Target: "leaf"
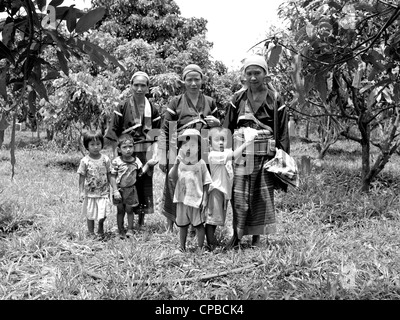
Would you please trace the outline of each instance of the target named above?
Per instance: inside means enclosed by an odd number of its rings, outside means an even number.
[[[12,35],[14,31],[14,23],[12,22],[10,23],[5,24],[2,33],[2,39],[3,43],[7,46],[9,42],[12,38]]]
[[[60,5],[65,1],[63,0],[53,0],[48,4],[53,6],[56,7]]]
[[[82,33],[87,31],[92,27],[99,21],[102,19],[106,11],[104,7],[100,7],[95,9],[88,12],[79,19],[76,25],[75,31],[78,33]]]
[[[64,55],[62,51],[57,50],[57,56],[60,63],[61,68],[64,73],[68,76],[69,75],[69,71],[68,62]]]
[[[65,43],[65,40],[59,37],[55,31],[53,30],[45,30],[46,33],[50,35],[53,40],[57,45],[59,48],[67,58],[69,57],[68,48]]]
[[[95,45],[87,41],[83,41],[84,45],[84,51],[90,56],[91,60],[103,67],[107,67],[105,63],[104,62],[104,56],[100,54],[98,50],[96,50]]]
[[[326,73],[324,72],[318,72],[315,77],[315,82],[316,88],[318,91],[320,95],[321,100],[324,102],[326,101],[327,96],[327,92]]]
[[[126,69],[115,57],[99,46],[95,44],[91,43],[87,41],[80,41],[79,43],[78,41],[78,46],[82,44],[86,47],[87,45],[90,49],[88,50],[92,51],[96,51],[103,56],[103,61],[105,56],[105,58],[106,58],[116,66],[120,67],[122,69],[120,70],[126,71]]]
[[[374,80],[374,79],[379,72],[380,70],[374,66],[368,76],[368,81],[370,81]]]
[[[77,19],[83,16],[85,14],[82,11],[72,6],[68,7],[67,6],[64,6],[60,7],[56,7],[56,19],[61,20],[65,20],[68,11],[74,11]]]
[[[36,114],[36,107],[35,102],[37,95],[35,91],[33,90],[29,92],[28,97],[28,103],[30,111],[31,114],[35,116]]]
[[[29,80],[32,84],[32,85],[35,90],[39,95],[39,96],[43,98],[47,101],[49,101],[46,88],[42,82],[43,81],[38,80],[36,74],[32,72],[29,78]]]
[[[2,113],[2,116],[0,120],[0,131],[5,130],[6,130],[9,125],[9,124],[6,118],[6,114],[4,113]]]
[[[400,83],[396,83],[394,86],[393,93],[394,91],[394,97],[393,97],[395,101],[400,101]]]
[[[9,68],[4,68],[1,73],[0,76],[0,93],[3,98],[7,101],[7,92],[6,88],[7,86],[6,79],[7,69]]]
[[[71,5],[70,10],[69,9],[66,17],[67,27],[67,28],[70,33],[75,30],[76,24],[76,19],[77,19],[76,15],[76,11],[72,9],[74,8]]]
[[[271,50],[270,55],[268,61],[268,66],[271,68],[277,67],[276,66],[279,61],[279,58],[282,51],[282,46],[278,45],[275,45]]]
[[[45,7],[47,1],[45,0],[37,0],[36,3],[37,1],[37,6],[40,11],[43,11]]]
[[[304,89],[306,96],[310,91],[315,85],[314,83],[315,79],[315,75],[311,74],[309,74],[305,76],[304,81]]]
[[[52,71],[48,71],[45,77],[40,80],[45,81],[59,78],[60,77],[60,73],[59,72],[55,70],[50,70]]]
[[[0,61],[3,57],[4,58],[8,59],[11,63],[15,65],[15,61],[14,57],[11,52],[9,48],[5,46],[3,42],[1,40],[0,42]]]

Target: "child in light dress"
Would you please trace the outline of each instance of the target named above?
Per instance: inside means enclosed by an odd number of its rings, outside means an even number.
[[[177,215],[175,223],[179,228],[180,246],[176,253],[181,253],[186,251],[186,241],[190,223],[196,230],[198,247],[202,249],[205,237],[205,227],[204,229],[205,215],[204,210],[207,204],[208,187],[211,182],[211,177],[204,160],[200,158],[200,145],[201,137],[199,131],[195,129],[186,129],[178,138],[178,142],[181,146],[175,162],[169,173],[169,178],[176,183],[173,200],[177,205]]]
[[[131,237],[134,235],[134,211],[139,205],[138,193],[135,185],[138,177],[145,173],[150,167],[155,165],[157,161],[153,159],[149,160],[144,166],[139,159],[134,153],[134,140],[132,136],[127,134],[123,134],[118,139],[118,152],[120,155],[112,160],[111,165],[111,183],[113,190],[113,201],[117,208],[117,225],[120,238]],[[125,232],[124,224],[125,212],[127,215],[127,220],[128,222],[127,231]]]
[[[106,218],[111,212],[111,203],[109,198],[110,192],[110,160],[107,155],[101,154],[104,142],[101,132],[88,131],[83,134],[83,143],[89,154],[82,158],[77,172],[79,175],[79,199],[83,202],[82,209],[82,214],[87,217],[88,236],[93,238],[95,221],[98,221],[98,236],[104,236],[104,222]]]
[[[210,250],[214,249],[217,243],[215,236],[216,226],[225,226],[227,207],[228,202],[231,198],[233,183],[233,173],[232,160],[240,157],[245,148],[251,145],[254,141],[256,134],[253,132],[249,135],[247,140],[233,151],[232,148],[227,148],[231,141],[230,132],[227,128],[215,127],[209,130],[209,138],[210,150],[208,158],[210,169],[212,182],[208,190],[208,203],[206,209],[206,231],[207,245]]]

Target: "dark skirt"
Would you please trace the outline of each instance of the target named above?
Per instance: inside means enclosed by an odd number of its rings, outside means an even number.
[[[234,164],[234,177],[232,198],[231,202],[233,211],[233,226],[237,231],[239,239],[244,235],[251,235],[270,234],[276,232],[274,200],[274,174],[263,169],[264,162],[271,158],[267,156],[251,155],[247,155],[246,158],[250,157],[254,158],[254,162],[248,161],[247,172],[243,165]]]
[[[140,178],[137,179],[136,184],[136,188],[138,196],[139,201],[139,205],[135,211],[138,215],[140,213],[149,214],[154,213],[153,190],[153,168],[150,168],[148,172],[143,174]],[[146,152],[136,152],[136,155],[144,166],[147,161],[146,157]]]
[[[175,187],[176,184],[171,181],[170,181],[168,173],[165,176],[165,180],[163,192],[162,209],[161,213],[168,219],[174,221],[175,223],[176,217],[176,212],[177,204],[173,202],[174,193]]]

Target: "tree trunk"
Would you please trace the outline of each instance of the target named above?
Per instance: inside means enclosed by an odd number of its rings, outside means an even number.
[[[54,137],[54,129],[52,128],[47,128],[46,131],[46,135],[47,141],[52,141]]]
[[[362,158],[361,180],[362,180],[361,192],[368,192],[370,187],[371,181],[371,179],[369,175],[370,171],[370,130],[369,123],[361,122],[361,120],[359,124],[359,128],[361,135]]]
[[[305,133],[305,138],[308,139],[309,137],[309,130],[310,122],[307,118],[306,122]]]
[[[4,140],[5,130],[0,130],[0,148],[2,147]]]

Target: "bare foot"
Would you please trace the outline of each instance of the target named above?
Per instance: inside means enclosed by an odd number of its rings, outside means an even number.
[[[228,250],[232,249],[240,245],[240,241],[236,235],[233,235],[232,237],[227,244],[226,243],[225,249]]]
[[[260,235],[253,235],[252,240],[252,246],[255,247],[259,247],[261,246]]]

